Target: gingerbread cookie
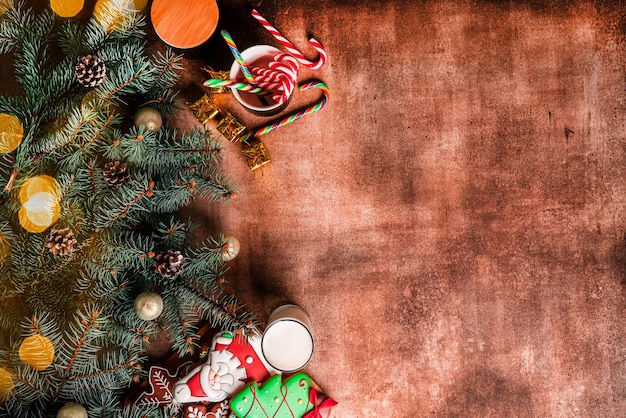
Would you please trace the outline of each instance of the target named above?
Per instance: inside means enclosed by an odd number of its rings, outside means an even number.
[[[174,387],[174,394],[176,401],[180,403],[219,402],[235,394],[250,381],[261,381],[267,379],[270,375],[280,373],[267,363],[261,353],[260,338],[255,336],[247,338],[240,336],[236,337],[227,332],[222,332],[215,337],[206,363],[195,368],[185,377],[177,382]]]
[[[310,401],[310,392],[314,386],[311,380],[305,373],[300,372],[283,381],[281,376],[277,375],[272,377],[259,387],[257,382],[252,382],[231,399],[230,406],[233,413],[240,418],[301,418],[315,406]]]

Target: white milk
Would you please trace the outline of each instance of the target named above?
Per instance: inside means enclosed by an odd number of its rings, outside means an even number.
[[[292,372],[303,368],[311,359],[314,347],[313,339],[310,329],[310,320],[304,311],[296,305],[283,305],[277,309],[270,315],[269,322],[262,339],[262,349],[264,357],[271,366],[284,372]]]

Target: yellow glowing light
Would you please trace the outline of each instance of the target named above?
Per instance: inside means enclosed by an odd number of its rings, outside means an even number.
[[[98,92],[95,90],[91,90],[85,94],[81,102],[81,113],[90,125],[95,126],[101,123],[97,120],[96,113],[93,111],[97,108],[101,108],[107,116],[114,114],[122,114],[125,110],[117,104],[110,101],[103,102],[98,96]]]
[[[23,205],[26,211],[26,215],[32,223],[38,226],[50,226],[55,221],[59,213],[59,205],[55,197],[46,192],[39,192],[34,195],[27,201]]]
[[[52,364],[54,358],[55,350],[50,340],[46,337],[40,334],[36,334],[26,338],[19,347],[19,356],[21,361],[40,371],[44,370]]]
[[[23,228],[30,232],[35,233],[42,232],[52,225],[58,219],[60,212],[59,195],[60,197],[60,187],[57,181],[52,177],[46,175],[42,175],[31,178],[20,189],[19,197],[22,205],[18,213],[19,221]]]
[[[134,0],[134,6],[135,10],[140,11],[144,10],[148,3],[148,0]]]
[[[119,30],[127,25],[131,18],[135,14],[136,6],[135,2],[132,0],[98,0],[95,5],[93,13],[93,16],[97,23],[107,31]],[[141,1],[137,3],[144,3]]]
[[[14,386],[13,380],[10,374],[6,369],[0,368],[0,404],[4,403],[11,396]]]
[[[23,128],[19,120],[13,115],[2,113],[0,116],[0,153],[9,153],[18,147],[22,141],[23,137]],[[0,8],[0,16],[2,11]]]
[[[13,7],[13,0],[3,0],[5,1],[0,1],[0,16],[4,15],[9,9],[9,8]]]
[[[19,221],[23,228],[32,233],[39,233],[44,231],[52,225],[58,218],[60,211],[59,205],[55,204],[49,211],[43,212],[32,212],[28,210],[23,205],[18,212]]]
[[[50,5],[53,11],[59,16],[65,18],[69,18],[74,17],[80,13],[84,6],[84,0],[50,0]]]
[[[19,196],[21,204],[24,204],[33,196],[41,192],[47,193],[55,197],[59,197],[61,189],[55,178],[47,175],[40,175],[27,180],[20,190]]]

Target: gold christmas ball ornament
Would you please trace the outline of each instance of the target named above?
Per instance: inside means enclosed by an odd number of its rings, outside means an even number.
[[[142,107],[135,113],[133,121],[134,125],[138,129],[143,126],[144,128],[149,130],[155,132],[159,131],[162,125],[162,117],[160,113],[155,109],[151,107]]]
[[[14,387],[14,383],[10,373],[6,370],[0,367],[0,405],[8,400],[12,393]]]
[[[229,261],[235,258],[239,254],[240,248],[240,244],[239,240],[235,237],[229,234],[223,234],[224,242],[222,253],[222,261]]]
[[[163,310],[163,306],[164,306],[162,297],[157,293],[146,291],[137,296],[134,303],[134,311],[140,319],[147,321],[153,320],[159,317]]]
[[[39,334],[35,334],[24,339],[19,349],[19,357],[21,361],[29,365],[37,370],[42,371],[49,367],[53,363],[55,353],[54,346],[48,338]]]
[[[77,403],[73,402],[68,402],[59,410],[56,416],[58,418],[88,418],[87,410],[81,405]]]

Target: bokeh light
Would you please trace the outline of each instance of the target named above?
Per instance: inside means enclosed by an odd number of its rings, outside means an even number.
[[[46,337],[40,334],[35,334],[24,339],[19,349],[19,357],[21,361],[40,371],[45,370],[53,363],[55,351],[52,342]]]
[[[8,153],[13,151],[21,144],[23,137],[23,128],[19,120],[15,116],[1,112],[0,117],[0,153]]]
[[[59,195],[60,197],[60,187],[57,181],[52,177],[46,175],[42,175],[31,178],[24,184],[20,190],[19,197],[22,205],[18,213],[19,221],[23,228],[30,232],[35,233],[43,232],[54,223],[58,219],[60,212]]]

